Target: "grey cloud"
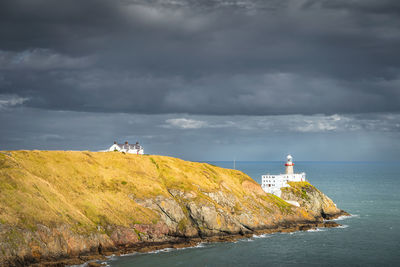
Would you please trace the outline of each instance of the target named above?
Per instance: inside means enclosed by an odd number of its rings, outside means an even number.
[[[27,50],[20,52],[0,51],[0,70],[10,71],[21,70],[36,71],[38,70],[43,71],[47,70],[68,69],[78,69],[88,67],[91,63],[90,57],[75,57],[75,58],[55,53],[47,49],[33,49],[31,50]]]
[[[29,105],[48,109],[105,112],[120,112],[153,114],[167,113],[217,114],[221,115],[236,114],[257,115],[272,114],[287,114],[300,113],[305,114],[322,113],[350,113],[376,111],[397,112],[400,95],[398,90],[399,80],[381,80],[366,82],[339,82],[335,80],[312,77],[305,78],[296,74],[286,73],[279,73],[263,75],[243,75],[229,76],[213,75],[206,78],[193,79],[189,81],[180,76],[171,77],[148,75],[142,75],[122,71],[118,73],[101,70],[81,70],[77,71],[59,70],[46,73],[27,73],[25,79],[19,79],[20,73],[8,73],[3,80],[0,80],[4,93],[21,95],[21,97],[30,98]],[[378,87],[380,91],[374,91],[373,87]]]
[[[167,118],[165,127],[169,128],[170,127],[175,127],[183,129],[197,129],[201,128],[208,127],[208,125],[205,121],[197,120],[182,118],[175,118],[173,119],[168,119]]]
[[[5,108],[10,108],[16,106],[21,105],[29,99],[27,98],[25,98],[19,97],[15,95],[0,95],[0,110],[7,109]]]
[[[263,134],[267,132],[276,133],[315,133],[338,132],[391,132],[396,133],[400,132],[400,114],[380,114],[368,114],[368,116],[359,114],[353,115],[342,115],[336,114],[327,116],[322,114],[310,115],[285,115],[263,116],[197,116],[175,117],[166,119],[164,124],[160,127],[180,129],[190,131],[202,129],[216,129],[222,132],[224,128],[228,131],[234,131],[251,132],[251,135],[258,134]]]
[[[308,5],[317,5],[319,4],[325,7],[339,9],[348,10],[359,13],[376,14],[389,14],[400,15],[400,6],[399,2],[388,0],[375,1],[373,0],[355,1],[351,1],[341,0],[331,1],[327,0],[319,1],[311,0],[313,1],[308,1]]]
[[[236,156],[236,160],[281,160],[284,154],[290,152],[304,160],[375,160],[384,159],[389,156],[395,158],[399,156],[400,147],[397,141],[400,133],[400,114],[378,114],[334,115],[330,116],[322,115],[236,116],[200,116],[176,114],[152,115],[115,113],[116,114],[63,111],[52,111],[27,108],[21,106],[0,111],[0,120],[5,127],[0,127],[0,150],[9,149],[54,149],[99,151],[109,147],[113,141],[139,142],[145,147],[146,153],[166,155],[195,160],[228,160]]]
[[[178,113],[220,115],[249,115],[393,112],[399,112],[400,53],[399,14],[397,1],[289,1],[222,1],[195,1],[187,0],[165,1],[66,1],[58,2],[41,0],[33,2],[19,1],[1,1],[0,9],[0,93],[29,99],[24,105],[45,109],[100,112],[119,112],[153,114]]]

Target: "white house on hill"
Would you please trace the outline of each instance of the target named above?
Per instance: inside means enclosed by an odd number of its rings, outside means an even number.
[[[144,150],[142,146],[138,143],[140,142],[136,142],[136,144],[130,144],[127,142],[126,142],[123,144],[118,144],[117,142],[113,142],[115,143],[107,150],[110,151],[116,151],[134,154],[138,154],[142,155],[144,154]]]

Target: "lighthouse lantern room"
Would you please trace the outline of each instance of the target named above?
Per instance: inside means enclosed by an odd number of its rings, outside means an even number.
[[[288,155],[287,157],[287,161],[285,165],[285,174],[294,174],[294,167],[293,169],[294,164],[292,160],[293,159],[291,155]]]

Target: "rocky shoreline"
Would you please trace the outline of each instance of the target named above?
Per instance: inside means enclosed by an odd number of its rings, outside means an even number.
[[[284,224],[271,228],[255,230],[251,232],[242,234],[223,235],[204,237],[193,237],[189,238],[177,237],[170,237],[174,240],[159,242],[141,242],[129,245],[124,245],[102,249],[74,257],[66,258],[58,258],[41,259],[40,262],[29,261],[33,259],[27,259],[27,261],[21,259],[13,262],[8,262],[9,266],[24,266],[41,267],[79,265],[86,263],[89,267],[93,266],[104,266],[98,261],[107,261],[109,256],[118,256],[135,253],[146,253],[169,248],[176,249],[191,247],[194,247],[202,243],[227,242],[233,242],[240,239],[251,238],[255,235],[271,234],[276,233],[287,233],[301,231],[306,231],[318,228],[333,228],[341,226],[341,224],[331,221],[342,216],[350,216],[350,214],[341,210],[339,213],[331,214],[323,221],[298,223],[294,224],[292,223]]]

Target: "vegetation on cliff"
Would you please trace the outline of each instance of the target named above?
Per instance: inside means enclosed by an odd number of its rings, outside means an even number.
[[[269,229],[284,225],[308,222],[320,220],[321,215],[306,209],[296,207],[275,196],[265,193],[257,183],[248,176],[240,171],[221,168],[204,163],[189,162],[174,158],[161,156],[146,156],[109,152],[35,151],[10,151],[0,153],[0,262],[10,261],[15,258],[32,261],[52,257],[64,257],[97,251],[102,251],[120,246],[130,246],[140,243],[173,241],[177,238],[199,237],[248,233],[260,229]],[[298,195],[297,187],[293,187],[293,197]]]

